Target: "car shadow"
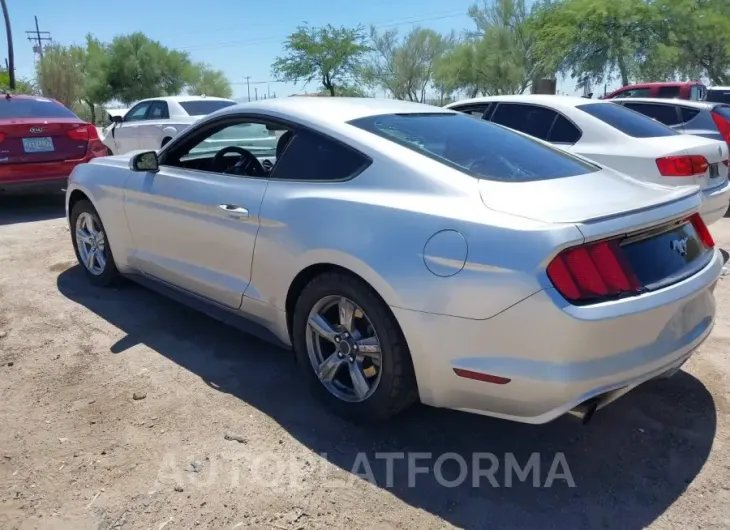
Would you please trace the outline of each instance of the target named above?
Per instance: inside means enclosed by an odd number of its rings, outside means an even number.
[[[34,195],[6,195],[0,194],[0,226],[12,224],[33,222],[61,218],[65,216],[65,194],[61,193],[52,193],[54,194]]]
[[[630,530],[646,527],[678,499],[702,468],[709,456],[716,430],[716,408],[712,397],[700,381],[683,371],[668,380],[647,383],[595,415],[592,422],[585,426],[569,416],[539,427],[421,406],[390,423],[373,427],[354,426],[327,413],[307,391],[291,354],[129,282],[113,290],[101,290],[88,284],[79,265],[60,273],[56,284],[64,297],[84,306],[124,332],[126,336],[112,346],[111,354],[123,354],[134,345],[144,344],[204,380],[211,387],[234,396],[267,414],[301,443],[352,475],[363,472],[361,451],[367,456],[377,485],[412,506],[428,512],[459,528],[612,528],[619,516],[622,528]],[[496,484],[477,474],[471,466],[476,454],[491,453],[498,461]],[[439,471],[410,476],[407,456],[423,453],[415,464],[435,470],[438,456],[448,455]],[[540,469],[522,481],[510,471],[509,460],[525,470],[532,457]],[[377,452],[405,453],[404,459],[395,460],[390,473]],[[448,488],[444,481],[456,481],[460,474],[459,456],[467,463],[467,480]],[[550,484],[551,465],[562,474]],[[478,467],[483,470],[491,466],[485,460]]]

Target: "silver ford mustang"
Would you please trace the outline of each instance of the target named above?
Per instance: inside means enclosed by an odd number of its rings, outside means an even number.
[[[336,412],[356,422],[389,418],[417,401],[529,423],[544,423],[569,412],[584,418],[645,381],[673,374],[710,333],[715,318],[714,288],[722,267],[722,256],[697,212],[701,201],[698,187],[665,187],[640,182],[516,132],[446,109],[391,100],[289,97],[229,107],[204,118],[159,150],[96,159],[73,170],[67,190],[67,210],[74,250],[90,282],[105,287],[124,275],[249,331],[291,347],[314,391]]]

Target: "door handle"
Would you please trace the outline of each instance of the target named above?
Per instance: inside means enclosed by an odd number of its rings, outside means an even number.
[[[219,208],[227,213],[235,214],[237,216],[243,216],[248,217],[249,213],[247,209],[237,205],[227,204],[219,204]]]

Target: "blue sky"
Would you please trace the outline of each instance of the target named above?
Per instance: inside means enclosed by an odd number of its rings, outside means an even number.
[[[274,82],[269,66],[283,52],[282,42],[303,21],[316,26],[328,24],[350,26],[373,24],[381,30],[397,28],[404,33],[417,24],[443,33],[474,28],[466,13],[475,0],[369,0],[362,3],[343,0],[278,0],[273,2],[234,0],[205,0],[198,2],[187,0],[125,0],[120,3],[91,2],[86,0],[7,0],[12,26],[17,76],[30,78],[34,72],[32,45],[28,40],[25,31],[34,29],[34,16],[38,17],[40,29],[50,32],[54,41],[64,44],[81,43],[89,32],[104,40],[111,40],[115,35],[140,31],[169,47],[187,51],[195,61],[204,61],[225,72],[232,84],[235,97],[247,97],[246,76],[250,77],[251,97],[268,93],[283,96],[317,88]],[[573,92],[573,82],[560,83],[559,91]],[[0,37],[0,60],[7,56],[5,39]]]

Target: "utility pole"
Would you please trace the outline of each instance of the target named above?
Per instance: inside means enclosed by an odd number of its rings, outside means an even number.
[[[248,98],[249,103],[251,100],[250,90],[250,86],[249,79],[250,81],[250,76],[246,76],[245,79],[246,79]]]
[[[255,89],[255,99],[258,100],[258,94],[256,86]]]
[[[267,99],[270,99],[271,95],[270,90],[270,84],[267,84]]]
[[[16,87],[15,77],[14,54],[11,27],[7,6],[5,0],[0,0],[0,5],[2,9],[4,17],[6,31],[8,52],[8,59],[9,88],[14,91]]]
[[[37,17],[38,16],[34,17],[35,21],[35,30],[27,30],[26,34],[29,41],[30,42],[34,43],[33,47],[33,51],[37,54],[40,59],[43,59],[43,45],[44,41],[51,42],[52,40],[50,32],[46,31],[40,31]]]

